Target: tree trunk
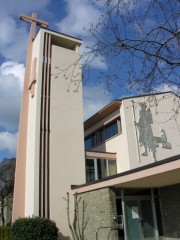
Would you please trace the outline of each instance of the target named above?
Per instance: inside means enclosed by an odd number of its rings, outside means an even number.
[[[4,200],[2,200],[1,203],[1,214],[2,226],[5,226],[5,222],[4,211]]]

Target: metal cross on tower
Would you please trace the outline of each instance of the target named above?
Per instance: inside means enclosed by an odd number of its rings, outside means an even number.
[[[26,91],[27,89],[30,90],[32,98],[34,95],[34,85],[36,81],[33,77],[33,79],[31,79],[31,75],[32,55],[32,45],[34,38],[35,40],[36,34],[36,27],[37,25],[41,27],[46,28],[48,25],[48,23],[44,21],[40,20],[35,17],[37,17],[36,13],[32,13],[32,17],[27,16],[22,14],[19,16],[19,19],[24,21],[27,22],[31,23],[29,38],[28,47],[26,62],[25,80],[24,85],[24,90]]]
[[[32,17],[27,16],[22,14],[19,16],[19,19],[27,22],[31,23],[30,36],[30,37],[32,41],[35,37],[36,33],[36,25],[38,25],[38,26],[46,28],[48,25],[48,23],[44,21],[40,20],[36,18],[36,13],[32,13]]]

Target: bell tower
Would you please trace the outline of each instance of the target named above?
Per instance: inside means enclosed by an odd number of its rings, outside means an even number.
[[[23,93],[20,118],[18,146],[17,153],[14,196],[13,207],[13,221],[19,217],[30,216],[34,215],[52,219],[67,237],[69,230],[65,220],[67,218],[66,213],[66,203],[63,198],[71,188],[71,185],[76,185],[85,183],[85,170],[84,152],[83,129],[81,68],[80,61],[79,47],[82,40],[47,29],[47,23],[36,18],[36,14],[32,14],[32,17],[21,15],[20,19],[31,23],[30,33],[27,54],[26,68]],[[41,27],[36,35],[36,25]]]

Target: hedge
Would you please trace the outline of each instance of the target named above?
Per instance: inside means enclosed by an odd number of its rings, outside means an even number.
[[[58,234],[58,228],[57,228],[55,223],[52,221],[48,219],[37,217],[29,217],[27,218],[21,218],[15,221],[13,225],[12,224],[11,235],[11,240],[57,240]]]
[[[0,227],[0,240],[10,240],[11,227],[7,226],[9,227],[5,226],[7,227]]]

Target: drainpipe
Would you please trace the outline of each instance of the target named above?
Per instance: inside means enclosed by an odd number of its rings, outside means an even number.
[[[121,200],[122,204],[122,212],[123,218],[124,230],[124,234],[125,240],[129,239],[128,238],[127,230],[126,219],[126,212],[125,208],[124,193],[124,189],[121,189],[121,196],[122,202]]]

